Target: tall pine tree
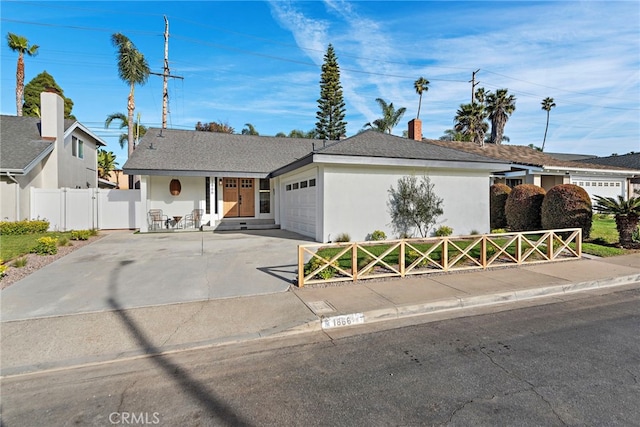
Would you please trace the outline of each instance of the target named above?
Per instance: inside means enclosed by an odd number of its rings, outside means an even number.
[[[51,75],[45,71],[43,71],[31,80],[24,88],[24,94],[23,115],[26,116],[36,117],[40,115],[41,110],[40,99],[40,93],[49,89],[55,89],[64,100],[64,119],[76,119],[72,114],[73,102],[70,98],[66,98],[62,89]]]
[[[340,74],[339,67],[333,47],[329,44],[324,60],[320,82],[320,99],[318,99],[318,111],[316,115],[317,120],[316,124],[317,138],[328,140],[339,140],[341,136],[346,135],[345,108],[345,103],[343,99],[343,94],[340,82]]]

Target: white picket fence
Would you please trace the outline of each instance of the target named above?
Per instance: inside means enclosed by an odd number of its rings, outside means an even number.
[[[31,206],[30,219],[45,219],[50,222],[50,230],[63,231],[89,229],[134,229],[139,228],[137,221],[141,207],[141,199],[140,190],[115,190],[91,188],[85,189],[72,189],[68,188],[56,189],[35,189],[31,188]]]

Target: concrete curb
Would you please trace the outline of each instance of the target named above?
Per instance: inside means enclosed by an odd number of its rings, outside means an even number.
[[[520,290],[458,298],[451,298],[425,303],[395,306],[389,308],[377,309],[364,312],[365,324],[389,320],[393,320],[416,316],[446,312],[456,310],[526,301],[541,298],[568,294],[604,288],[628,285],[640,281],[640,274],[631,275],[590,281]],[[316,322],[318,327],[308,326],[314,330],[321,329],[322,317]]]

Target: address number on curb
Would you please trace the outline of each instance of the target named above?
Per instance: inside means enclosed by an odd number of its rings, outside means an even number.
[[[322,319],[322,329],[328,329],[347,326],[364,323],[364,313],[352,313],[352,314],[336,316],[328,317]]]

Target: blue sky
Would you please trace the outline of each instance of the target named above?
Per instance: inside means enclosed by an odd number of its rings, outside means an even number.
[[[246,123],[252,123],[262,136],[299,129],[307,132],[315,127],[321,63],[328,44],[333,43],[338,59],[346,104],[347,135],[354,135],[368,122],[381,116],[376,97],[408,110],[394,134],[400,135],[417,112],[418,98],[412,83],[422,75],[432,83],[423,97],[421,115],[424,137],[437,139],[451,126],[459,104],[470,102],[472,72],[478,69],[477,79],[488,91],[506,87],[517,98],[515,111],[504,129],[512,145],[542,144],[546,114],[539,106],[543,97],[554,97],[557,107],[552,112],[545,151],[607,155],[640,150],[640,3],[636,1],[579,2],[551,1],[536,2],[378,1],[274,1],[270,2],[212,1],[11,2],[1,1],[2,33],[14,32],[41,46],[37,57],[27,57],[25,83],[46,69],[74,102],[73,114],[106,141],[123,166],[127,153],[118,146],[119,129],[104,130],[104,119],[112,112],[126,113],[128,85],[118,79],[115,50],[109,36],[118,31],[128,36],[145,56],[154,72],[162,72],[164,49],[164,14],[169,19],[170,33],[169,56],[171,73],[185,78],[169,80],[169,128],[193,129],[196,122],[224,121],[240,132]],[[136,110],[146,126],[161,127],[162,77],[150,76],[148,84],[136,88]],[[1,51],[1,113],[15,115],[15,69],[17,56],[3,41]]]

